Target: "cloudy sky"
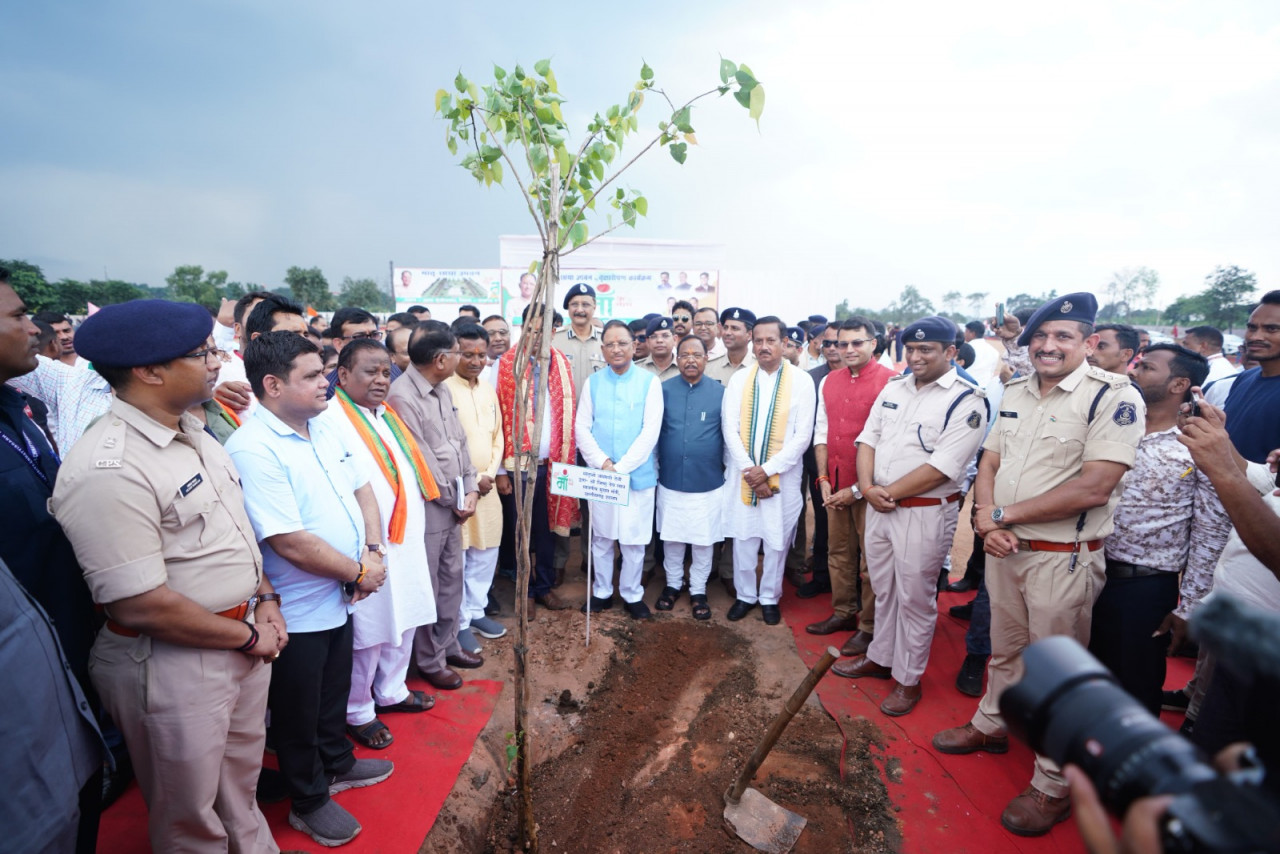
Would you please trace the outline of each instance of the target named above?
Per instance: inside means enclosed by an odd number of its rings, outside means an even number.
[[[498,235],[532,231],[515,188],[480,190],[443,147],[443,124],[432,116],[433,93],[461,71],[483,80],[492,67],[551,57],[576,132],[589,114],[625,97],[646,59],[673,96],[689,96],[716,84],[719,55],[750,64],[769,95],[759,132],[736,103],[715,100],[693,113],[700,143],[681,168],[662,152],[641,163],[629,181],[650,197],[650,215],[634,236],[724,243],[728,269],[764,271],[789,289],[802,282],[812,301],[884,306],[908,283],[936,299],[949,290],[1001,294],[1102,288],[1116,269],[1146,265],[1161,273],[1163,303],[1198,289],[1216,264],[1254,269],[1264,290],[1280,285],[1280,6],[1272,2],[880,3],[858,2],[650,2],[645,4],[340,2],[289,0],[8,3],[0,16],[0,111],[8,118],[0,139],[0,256],[38,262],[51,278],[113,277],[158,285],[178,263],[228,270],[231,279],[275,286],[290,265],[320,266],[334,284],[345,276],[386,278],[389,265],[495,267]],[[661,117],[652,98],[640,118],[652,128]]]

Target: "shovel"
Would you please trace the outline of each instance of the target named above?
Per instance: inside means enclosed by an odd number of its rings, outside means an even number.
[[[785,854],[790,851],[806,825],[806,819],[776,804],[754,789],[747,786],[793,717],[801,708],[816,685],[840,655],[834,647],[828,647],[822,658],[818,661],[773,721],[733,785],[725,794],[724,820],[728,828],[754,848],[772,854]]]

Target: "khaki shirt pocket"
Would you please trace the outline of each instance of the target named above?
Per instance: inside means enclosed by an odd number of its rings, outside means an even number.
[[[1046,445],[1046,459],[1049,465],[1059,468],[1079,467],[1083,459],[1084,449],[1088,428],[1087,424],[1056,421],[1044,423],[1042,440]]]
[[[207,545],[206,538],[210,514],[213,508],[215,497],[211,486],[198,495],[194,494],[177,497],[169,508],[163,513],[161,523],[165,533],[163,545],[165,554],[175,553],[186,554],[192,547],[202,547]]]
[[[999,440],[999,452],[1002,460],[1014,459],[1023,456],[1025,439],[1021,434],[1021,418],[1000,417],[993,429]]]

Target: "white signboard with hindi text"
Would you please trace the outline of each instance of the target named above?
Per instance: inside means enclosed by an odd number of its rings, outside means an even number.
[[[624,506],[629,503],[629,475],[611,471],[556,463],[551,466],[549,489],[552,494]]]

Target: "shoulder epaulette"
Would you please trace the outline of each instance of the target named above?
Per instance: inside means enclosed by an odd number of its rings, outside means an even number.
[[[976,396],[980,398],[986,398],[986,394],[984,389],[976,384],[967,380],[963,377],[957,375],[957,379],[960,384],[971,391]]]
[[[109,412],[99,420],[109,419],[94,445],[91,456],[93,469],[122,469],[122,458],[127,432],[127,427],[124,422],[113,414]]]
[[[1087,371],[1087,375],[1091,378],[1107,384],[1112,388],[1123,388],[1132,384],[1131,378],[1126,375],[1110,372],[1091,365]]]
[[[1004,383],[1006,389],[1014,385],[1027,382],[1030,378],[1031,374],[1027,374],[1011,378],[1011,379]]]

